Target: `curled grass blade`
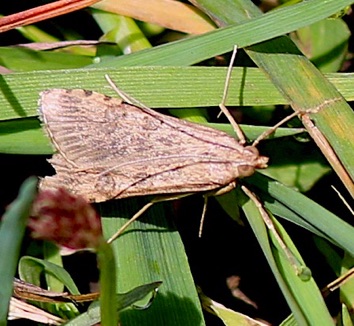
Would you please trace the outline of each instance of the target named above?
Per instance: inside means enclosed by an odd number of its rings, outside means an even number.
[[[146,284],[135,288],[126,293],[117,294],[116,299],[118,303],[116,309],[119,312],[124,309],[128,308],[132,305],[137,301],[143,299],[152,293],[157,290],[161,283],[156,282],[154,283]],[[64,325],[71,326],[88,326],[97,324],[101,321],[101,317],[100,306],[96,303],[91,304],[88,311],[71,320]]]

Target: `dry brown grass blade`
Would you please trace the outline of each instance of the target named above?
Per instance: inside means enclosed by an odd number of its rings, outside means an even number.
[[[65,321],[60,318],[36,307],[23,301],[19,300],[15,298],[11,298],[9,312],[9,320],[18,319],[26,319],[31,320],[45,324],[54,325],[60,325]]]
[[[95,8],[115,13],[143,21],[159,25],[170,29],[192,34],[201,34],[212,30],[216,27],[211,20],[203,13],[198,9],[193,6],[174,0],[151,0],[147,1],[143,0],[104,0],[94,6]]]
[[[47,19],[65,14],[74,11],[87,7],[101,0],[61,0],[53,3],[48,4],[34,8],[11,15],[4,17],[0,19],[0,32],[5,32],[14,28],[30,24]]]
[[[335,152],[323,134],[315,125],[311,119],[309,115],[306,114],[301,117],[301,119],[308,132],[317,145],[330,163],[332,167],[335,171],[342,181],[346,186],[349,193],[354,194],[354,184],[352,180],[342,164],[339,159]]]

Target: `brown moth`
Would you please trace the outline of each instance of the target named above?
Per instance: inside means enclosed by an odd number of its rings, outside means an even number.
[[[260,156],[255,146],[243,146],[234,138],[221,131],[161,114],[144,106],[141,107],[126,103],[122,100],[94,92],[80,89],[50,89],[41,93],[39,105],[40,117],[56,151],[50,162],[56,170],[56,175],[45,177],[39,186],[46,189],[64,187],[74,194],[82,196],[92,203],[134,196],[158,194],[179,194],[193,192],[205,192],[219,189],[229,185],[234,185],[237,179],[252,175],[256,169],[267,168],[268,157]]]
[[[240,141],[221,131],[161,114],[147,107],[118,89],[111,79],[106,75],[107,81],[123,100],[109,97],[99,93],[78,89],[51,89],[40,93],[39,114],[44,126],[56,150],[50,162],[56,170],[55,176],[48,176],[41,180],[40,187],[50,189],[64,187],[72,193],[82,196],[91,202],[101,202],[109,200],[144,195],[167,195],[167,200],[187,193],[204,192],[206,200],[209,192],[216,195],[224,193],[235,187],[238,179],[252,175],[256,169],[263,169],[267,167],[268,158],[260,155],[255,146],[263,139],[270,135],[276,128],[300,113],[296,111],[259,136],[250,147],[244,145],[246,141],[242,132],[224,105],[227,94],[233,64],[237,51],[235,46],[225,81],[223,97],[219,107],[232,125]],[[281,237],[268,213],[254,194],[243,185],[242,190],[256,205],[265,223],[274,236],[298,274],[302,273],[297,260],[288,248]],[[155,199],[146,205],[118,230],[107,242],[112,242],[135,220],[143,214],[148,208],[162,199]],[[204,206],[201,222],[202,227],[206,206]]]

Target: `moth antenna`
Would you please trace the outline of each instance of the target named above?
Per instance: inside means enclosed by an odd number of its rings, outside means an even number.
[[[224,86],[223,95],[221,103],[225,103],[227,98],[230,82],[233,66],[234,63],[236,58],[238,48],[235,44],[232,54],[228,68]]]
[[[239,140],[239,143],[243,145],[247,142],[246,141],[245,137],[241,129],[229,111],[226,107],[226,101],[228,93],[233,65],[236,57],[237,51],[237,45],[235,45],[233,51],[229,66],[228,67],[227,73],[224,86],[223,96],[220,105],[219,103],[219,107],[221,111],[227,118],[231,124]]]
[[[297,116],[306,112],[300,111],[296,111],[286,117],[270,128],[257,137],[255,141],[252,144],[252,146],[256,146],[260,143],[259,142],[268,137],[276,131],[276,129],[293,118]]]
[[[113,90],[126,102],[130,104],[132,104],[131,101],[130,96],[129,96],[124,92],[117,87],[117,86],[113,81],[108,74],[103,75]]]
[[[136,99],[129,95],[119,88],[118,87],[110,77],[108,74],[104,74],[105,78],[111,87],[126,103],[137,106],[141,108],[149,109],[148,107]]]

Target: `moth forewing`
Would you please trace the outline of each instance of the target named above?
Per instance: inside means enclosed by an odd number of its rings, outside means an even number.
[[[49,136],[57,151],[50,161],[56,171],[56,175],[44,178],[39,185],[43,188],[53,188],[64,187],[76,195],[80,195],[92,202],[100,202],[113,199],[144,195],[167,195],[167,199],[184,194],[199,192],[211,192],[218,194],[231,190],[240,178],[252,175],[256,169],[267,168],[268,157],[260,156],[255,146],[261,138],[256,140],[253,146],[244,146],[245,139],[241,130],[226,108],[225,104],[232,67],[237,48],[235,48],[226,78],[222,100],[219,107],[232,124],[240,142],[223,132],[204,126],[167,116],[156,112],[135,100],[131,101],[125,93],[118,91],[129,103],[94,92],[80,89],[69,90],[61,89],[53,89],[42,92],[39,104],[40,115]],[[267,213],[252,192],[243,186],[243,190],[258,207],[270,232],[275,233],[275,237],[292,265],[294,261],[292,255],[275,229],[271,218],[265,217]],[[116,233],[109,239],[110,243],[117,237],[154,202],[151,202],[145,206]],[[114,83],[106,77],[112,87],[117,89]]]
[[[82,196],[92,202],[97,202],[135,196],[157,194],[167,194],[210,191],[226,186],[237,179],[251,175],[258,168],[265,168],[268,158],[260,156],[256,148],[251,146],[243,147],[237,140],[223,132],[211,128],[164,115],[145,107],[138,107],[98,93],[79,89],[70,90],[60,89],[53,89],[42,92],[39,105],[41,118],[45,128],[57,151],[50,161],[56,171],[56,175],[44,178],[41,183],[41,188],[52,188],[65,187],[73,193]]]

